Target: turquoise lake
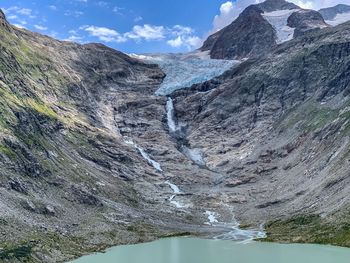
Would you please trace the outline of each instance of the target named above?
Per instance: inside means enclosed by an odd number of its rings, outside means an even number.
[[[350,263],[350,249],[338,247],[317,245],[301,244],[283,244],[252,242],[245,244],[230,241],[190,238],[170,238],[168,239],[162,239],[154,242],[134,245],[118,246],[107,250],[106,253],[99,253],[86,256],[70,263]]]

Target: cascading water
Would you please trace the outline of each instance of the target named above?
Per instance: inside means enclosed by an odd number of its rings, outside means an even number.
[[[169,181],[164,182],[171,188],[174,194],[168,199],[170,203],[176,206],[176,208],[188,208],[188,205],[184,205],[178,201],[174,200],[175,199],[177,195],[182,193],[178,186],[174,184],[169,182]]]
[[[210,211],[206,211],[204,215],[207,215],[208,220],[209,221],[204,223],[212,226],[225,229],[228,229],[228,231],[224,233],[214,237],[214,239],[226,240],[239,241],[243,243],[248,243],[258,238],[264,238],[266,237],[266,233],[262,230],[262,227],[260,230],[254,229],[242,229],[241,230],[240,225],[234,217],[232,223],[225,223],[219,222],[218,217],[220,216],[218,213]]]
[[[168,97],[167,104],[166,103],[167,119],[167,125],[168,123],[169,131],[172,133],[176,133],[177,129],[177,126],[175,120],[175,115],[173,102],[172,98]]]
[[[177,139],[183,139],[184,136],[183,131],[183,127],[177,123],[175,116],[175,110],[172,97],[171,99],[169,96],[167,102],[166,106],[167,116],[167,121],[170,134]],[[200,166],[204,166],[206,165],[204,160],[203,159],[201,151],[198,149],[192,149],[187,146],[182,144],[179,148],[180,148],[181,152],[189,159],[193,161],[196,164]]]
[[[141,155],[150,165],[154,167],[157,171],[162,172],[161,165],[150,157],[142,148],[132,141],[128,140],[125,140],[125,143],[129,145],[131,145],[138,150]]]

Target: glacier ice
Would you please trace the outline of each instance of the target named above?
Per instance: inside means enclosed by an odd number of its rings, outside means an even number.
[[[179,89],[190,87],[194,84],[202,83],[223,74],[226,71],[239,63],[239,61],[231,60],[224,60],[210,59],[208,52],[199,52],[194,52],[179,54],[158,54],[140,55],[130,54],[130,56],[135,57],[149,63],[154,63],[159,65],[161,69],[165,72],[166,76],[160,87],[156,92],[156,95],[163,96],[169,95],[173,92]]]
[[[328,24],[334,26],[344,23],[348,21],[350,21],[350,12],[346,13],[340,14],[336,14],[338,15],[332,20],[330,20],[324,21]]]
[[[282,43],[290,40],[294,38],[293,37],[295,29],[288,26],[288,22],[287,22],[290,15],[295,12],[299,11],[299,9],[293,9],[291,10],[281,10],[270,12],[266,12],[262,14],[265,19],[271,24],[276,31],[277,37],[277,44],[281,44]]]

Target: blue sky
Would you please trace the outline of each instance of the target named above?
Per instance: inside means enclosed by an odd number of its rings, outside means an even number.
[[[62,40],[70,40],[82,43],[93,42],[101,42],[109,46],[127,53],[170,52],[182,52],[198,48],[208,34],[217,30],[228,24],[247,6],[262,0],[237,0],[233,1],[217,0],[96,0],[29,0],[25,1],[9,0],[1,0],[0,6],[5,12],[9,21],[13,24],[30,30],[49,35]],[[349,2],[350,0],[291,0],[308,8],[318,8],[340,2]]]

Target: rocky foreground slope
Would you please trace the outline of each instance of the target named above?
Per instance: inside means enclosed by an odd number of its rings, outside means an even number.
[[[9,25],[1,12],[0,17],[0,174],[0,261],[11,262],[28,260],[34,262],[60,262],[116,244],[140,242],[164,236],[185,233],[197,234],[229,232],[237,218],[246,228],[265,225],[269,240],[328,243],[350,246],[349,215],[349,193],[350,41],[350,23],[303,32],[284,42],[277,43],[275,30],[265,17],[267,31],[272,47],[257,56],[247,50],[251,57],[215,79],[172,93],[171,99],[154,95],[165,77],[164,72],[156,65],[142,62],[99,44],[82,45],[59,41]],[[301,24],[311,18],[319,22],[319,15],[308,11],[312,16],[303,16],[304,10],[299,10],[292,23]],[[254,5],[246,10],[254,21],[261,19],[262,13]],[[264,6],[272,13],[271,7],[269,0]],[[215,219],[221,223],[220,229],[214,226]]]

